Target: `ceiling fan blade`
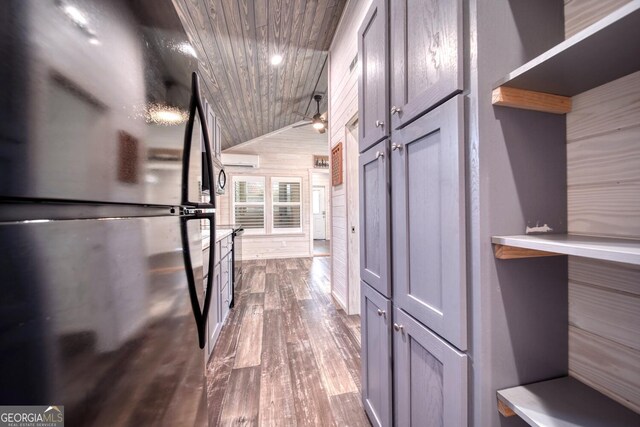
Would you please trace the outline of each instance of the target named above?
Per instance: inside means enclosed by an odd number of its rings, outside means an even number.
[[[297,124],[299,125],[292,126],[292,128],[299,128],[305,126],[311,125],[312,123],[310,122],[306,122],[308,123]]]
[[[304,114],[300,113],[296,111],[293,112],[293,113],[304,118],[308,120],[312,120],[312,118]]]

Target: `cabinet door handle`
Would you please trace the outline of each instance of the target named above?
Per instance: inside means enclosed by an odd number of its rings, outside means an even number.
[[[376,159],[380,159],[380,158],[384,157],[384,152],[380,151],[376,151]]]
[[[391,109],[391,115],[398,114],[402,111],[400,107],[392,106]]]
[[[377,312],[378,316],[384,316],[386,315],[386,311],[384,310],[378,309]]]
[[[393,328],[394,326],[395,331],[398,331],[403,332],[404,330],[404,326],[401,324],[394,323]]]
[[[394,143],[392,143],[391,147],[393,151],[397,150],[401,150],[403,149],[403,145]]]
[[[384,126],[384,122],[379,120],[376,120],[375,125],[376,127],[380,127]]]

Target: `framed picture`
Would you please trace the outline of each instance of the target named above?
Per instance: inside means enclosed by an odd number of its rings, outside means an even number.
[[[323,169],[328,169],[329,167],[329,156],[317,155],[313,155],[314,168]]]
[[[343,184],[343,143],[339,142],[336,146],[332,148],[331,153],[331,165],[332,185],[335,186]]]

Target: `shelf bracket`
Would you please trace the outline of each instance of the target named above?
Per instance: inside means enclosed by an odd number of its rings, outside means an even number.
[[[509,87],[502,86],[493,90],[492,95],[492,104],[496,106],[502,106],[544,112],[556,114],[565,114],[570,112],[572,108],[572,101],[571,97],[550,94]]]
[[[542,251],[531,249],[517,247],[498,244],[494,244],[494,254],[497,259],[507,260],[512,259],[531,258],[538,257],[561,256],[562,254],[551,252]]]
[[[497,403],[498,411],[502,416],[506,417],[510,417],[516,415],[516,413],[503,402],[498,398]]]

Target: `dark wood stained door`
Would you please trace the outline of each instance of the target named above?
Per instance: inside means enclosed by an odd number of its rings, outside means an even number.
[[[395,0],[390,3],[391,100],[391,124],[394,129],[398,129],[451,95],[463,89],[463,74],[462,57],[463,40],[462,17],[462,0]]]
[[[392,352],[391,321],[392,309],[391,302],[361,280],[361,341],[362,396],[365,409],[372,424],[377,427],[392,426]]]
[[[457,96],[403,129],[395,132],[392,145],[393,289],[394,303],[461,350],[467,350],[465,244],[465,193],[463,115],[463,101],[461,96]]]
[[[394,350],[394,379],[395,425],[401,426],[457,427],[467,425],[467,356],[457,350],[398,308],[394,308],[393,340]]]
[[[388,35],[387,2],[383,0],[374,0],[358,32],[358,53],[361,72],[359,79],[358,95],[359,99],[359,146],[361,153],[382,139],[389,136],[388,113],[389,92],[388,87]]]
[[[389,175],[388,140],[384,140],[360,155],[359,162],[360,212],[360,278],[386,297],[391,297],[390,273],[391,269],[390,252],[390,236]]]

